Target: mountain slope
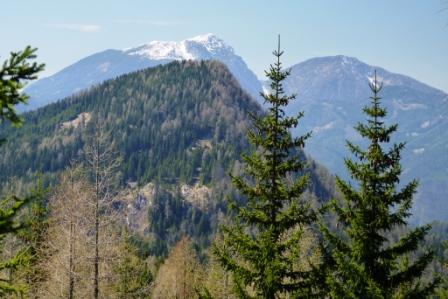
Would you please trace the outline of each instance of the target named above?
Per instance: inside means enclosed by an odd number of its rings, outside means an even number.
[[[236,55],[231,47],[226,44],[223,40],[212,34],[206,34],[178,42],[166,41],[155,41],[133,48],[122,50],[107,50],[87,57],[65,68],[59,72],[47,78],[42,79],[31,85],[24,91],[31,96],[29,105],[20,107],[25,111],[34,109],[63,98],[111,78],[138,70],[177,60],[218,60],[227,66],[245,90],[254,97],[258,96],[261,86],[256,76],[247,66],[240,56]]]
[[[110,145],[120,153],[122,160],[120,169],[123,176],[121,187],[130,186],[132,190],[125,189],[116,206],[124,211],[129,226],[151,240],[148,251],[156,255],[166,254],[168,246],[178,240],[183,233],[189,235],[206,245],[211,234],[218,227],[226,212],[225,196],[233,192],[227,173],[241,171],[240,154],[249,150],[245,131],[250,125],[249,112],[262,113],[258,104],[240,88],[238,82],[224,65],[215,61],[181,61],[139,71],[105,82],[77,95],[25,114],[25,125],[20,129],[0,125],[0,136],[7,136],[7,142],[1,147],[0,164],[0,182],[6,182],[13,177],[22,178],[22,182],[32,181],[38,172],[43,173],[43,179],[48,184],[54,184],[59,173],[69,166],[70,161],[83,161],[82,151],[87,139],[86,134],[94,128],[96,120],[100,118],[105,133],[110,135]],[[332,178],[325,170],[309,159],[309,172],[311,176],[310,198],[326,200],[332,196],[334,187]]]
[[[314,132],[306,149],[312,156],[329,168],[332,172],[347,178],[347,173],[344,166],[344,159],[348,154],[345,144],[346,138],[359,143],[360,139],[352,127],[364,119],[361,109],[368,103],[370,94],[368,83],[372,79],[376,69],[379,80],[383,82],[382,102],[388,109],[388,123],[399,123],[399,129],[393,141],[398,142],[403,141],[407,143],[402,162],[403,168],[403,183],[417,177],[420,181],[420,188],[414,208],[414,219],[423,222],[434,220],[448,220],[448,199],[442,190],[448,190],[448,94],[406,76],[395,74],[381,68],[368,65],[354,58],[342,56],[312,58],[291,67],[291,74],[285,85],[287,91],[298,94],[297,100],[288,108],[288,113],[293,114],[303,110],[305,114],[303,128]]]

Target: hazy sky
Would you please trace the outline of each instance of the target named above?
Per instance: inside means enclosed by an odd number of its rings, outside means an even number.
[[[90,54],[110,48],[120,49],[141,44],[153,40],[180,40],[200,34],[212,32],[224,39],[247,63],[259,77],[272,60],[271,51],[275,46],[277,34],[281,34],[284,51],[284,64],[289,66],[312,57],[341,54],[356,57],[367,63],[384,67],[391,71],[405,74],[438,88],[448,91],[448,0],[291,0],[265,1],[261,0],[217,1],[171,0],[166,1],[136,0],[119,1],[91,0],[62,1],[58,0],[0,0],[0,60],[5,59],[11,50],[18,50],[29,44],[39,48],[39,60],[47,64],[45,75],[49,75]]]

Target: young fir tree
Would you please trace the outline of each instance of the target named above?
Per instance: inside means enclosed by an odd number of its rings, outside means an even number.
[[[0,68],[0,126],[6,121],[10,122],[15,126],[20,126],[23,122],[22,118],[18,115],[15,109],[16,105],[27,102],[28,96],[21,92],[26,82],[37,78],[37,73],[43,70],[44,64],[30,63],[36,57],[35,52],[37,50],[28,46],[22,51],[11,53],[10,59],[6,60]],[[14,195],[0,196],[0,254],[2,253],[3,241],[6,234],[17,233],[24,226],[23,222],[17,219],[18,212],[28,203],[34,200],[38,196],[32,193],[29,197],[20,198]],[[4,297],[7,293],[23,291],[23,289],[13,285],[9,279],[5,277],[5,273],[17,268],[27,260],[27,255],[24,250],[9,260],[0,260],[0,297]],[[0,147],[5,140],[0,138]]]
[[[290,72],[282,70],[280,40],[277,49],[273,53],[277,60],[265,74],[271,81],[271,94],[262,94],[268,106],[267,113],[261,117],[254,116],[253,128],[248,131],[249,140],[258,149],[249,155],[242,155],[245,162],[245,176],[232,177],[233,185],[247,198],[247,204],[242,205],[233,199],[229,199],[231,208],[235,211],[235,225],[223,227],[224,237],[223,245],[214,247],[214,252],[225,269],[233,274],[236,295],[242,298],[260,297],[265,298],[275,298],[298,291],[298,297],[311,295],[310,277],[311,271],[300,269],[296,263],[301,250],[298,245],[305,227],[314,222],[315,216],[308,203],[301,198],[309,179],[304,173],[304,162],[300,157],[300,152],[310,133],[296,138],[291,137],[290,128],[296,128],[303,113],[295,117],[285,117],[284,108],[296,97],[285,95],[282,84]]]
[[[411,231],[396,242],[389,241],[387,237],[397,226],[405,226],[412,206],[412,199],[418,185],[416,179],[397,191],[400,176],[402,171],[400,163],[401,153],[405,145],[400,143],[387,146],[393,133],[397,130],[397,125],[386,126],[383,120],[386,115],[386,109],[381,106],[379,92],[383,86],[377,82],[376,71],[374,82],[369,84],[372,91],[371,104],[362,109],[368,117],[367,124],[360,123],[355,128],[363,138],[367,139],[369,143],[366,149],[347,141],[348,148],[358,160],[345,159],[346,166],[353,180],[357,181],[358,189],[337,177],[337,184],[343,195],[343,203],[334,200],[329,203],[328,208],[335,212],[338,222],[342,227],[342,235],[331,232],[328,228],[323,227],[324,236],[331,251],[329,251],[330,270],[326,280],[328,284],[328,291],[330,298],[424,298],[434,290],[435,282],[423,286],[420,279],[425,268],[432,259],[432,252],[428,251],[423,254],[409,266],[408,260],[421,245],[430,226],[419,227]]]

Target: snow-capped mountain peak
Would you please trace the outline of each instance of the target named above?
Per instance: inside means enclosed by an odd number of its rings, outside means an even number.
[[[178,42],[174,41],[152,41],[146,44],[134,48],[130,48],[123,50],[126,55],[135,55],[147,58],[153,60],[194,60],[208,58],[216,54],[233,54],[233,49],[229,46],[221,39],[212,33],[207,33],[209,34],[200,35],[184,40]]]
[[[153,60],[188,60],[197,59],[192,54],[187,51],[186,46],[184,42],[164,41],[152,41],[152,42],[133,48],[125,50],[124,53],[128,55],[134,55],[144,57]]]
[[[232,53],[233,53],[233,48],[229,46],[220,38],[214,34],[212,33],[207,33],[209,34],[199,35],[194,37],[186,40],[186,42],[192,42],[200,44],[204,46],[208,51],[213,52],[218,51],[216,50],[224,49]]]

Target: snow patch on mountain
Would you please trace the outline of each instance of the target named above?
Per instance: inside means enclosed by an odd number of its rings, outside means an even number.
[[[410,110],[423,109],[427,108],[427,106],[423,104],[419,103],[405,103],[400,100],[397,100],[393,99],[393,102],[394,108],[404,111]]]
[[[108,71],[111,64],[110,62],[106,62],[101,64],[96,68],[101,72],[104,73]]]
[[[215,52],[222,49],[225,49],[233,53],[233,49],[229,46],[221,39],[212,33],[207,33],[209,34],[199,35],[197,36],[186,40],[186,42],[195,42],[201,44],[205,47],[206,47],[208,51],[213,52]]]
[[[154,60],[193,60],[197,58],[187,51],[185,44],[185,41],[180,42],[168,41],[153,41],[148,44],[135,48],[125,51],[125,53],[129,55],[133,55],[142,56]]]
[[[229,46],[221,39],[212,33],[196,36],[192,38],[177,42],[175,41],[153,41],[134,48],[128,48],[123,50],[125,54],[141,56],[153,60],[195,60],[203,58],[204,50],[210,52],[209,55],[217,54],[215,53],[226,51],[233,54],[233,49]]]
[[[378,85],[384,85],[382,86],[391,85],[393,84],[392,80],[388,80],[382,77],[377,75],[376,77],[376,81]],[[375,85],[375,76],[367,76],[367,78],[370,84]]]

